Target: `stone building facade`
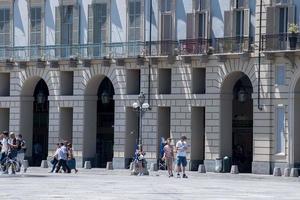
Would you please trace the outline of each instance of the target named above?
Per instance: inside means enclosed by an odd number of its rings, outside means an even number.
[[[32,165],[38,165],[40,160],[53,154],[57,142],[67,140],[72,142],[79,167],[86,160],[91,160],[94,167],[103,167],[107,161],[112,161],[115,168],[127,168],[133,156],[137,142],[138,122],[137,114],[132,107],[140,91],[144,92],[151,109],[143,114],[141,136],[148,162],[159,162],[161,138],[173,138],[175,143],[182,135],[187,135],[190,146],[188,152],[189,168],[194,171],[200,163],[204,163],[209,171],[214,171],[216,159],[228,156],[239,166],[241,172],[263,173],[268,175],[274,166],[285,167],[297,167],[300,162],[300,155],[297,119],[300,107],[298,95],[300,72],[297,65],[299,45],[291,46],[288,32],[289,24],[299,22],[299,1],[287,0],[250,0],[113,0],[2,0],[0,4],[0,106],[0,129],[22,133],[28,144],[27,156]]]

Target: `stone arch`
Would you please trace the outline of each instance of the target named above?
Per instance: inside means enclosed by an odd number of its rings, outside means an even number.
[[[253,87],[252,83],[250,79],[244,72],[239,71],[235,71],[230,73],[224,78],[220,88],[220,124],[221,128],[220,137],[220,153],[221,157],[228,156],[233,158],[233,163],[239,165],[241,172],[251,172],[251,166],[253,159],[253,101],[252,97],[253,91]],[[240,157],[236,156],[237,149],[249,150],[251,155],[246,155],[250,158],[246,160],[246,164],[239,161]],[[247,97],[245,101],[240,100],[240,91],[244,91]],[[244,123],[247,123],[247,130],[245,130],[245,134],[240,134],[242,133],[241,128]]]
[[[17,95],[22,96],[32,96],[36,85],[40,79],[43,79],[46,83],[48,87],[49,91],[49,96],[53,96],[55,95],[54,92],[55,90],[53,86],[53,81],[51,76],[51,72],[43,69],[35,68],[29,68],[21,72],[19,72],[19,79],[20,89],[21,90],[17,91]]]
[[[97,90],[103,79],[106,77],[110,80],[113,86],[115,91],[115,95],[121,94],[121,89],[120,82],[123,80],[118,80],[116,73],[116,69],[115,68],[101,67],[94,67],[90,69],[85,71],[83,76],[84,78],[82,83],[83,85],[83,94],[86,96],[93,96],[97,95]]]
[[[115,85],[109,77],[103,74],[96,74],[89,78],[86,84],[84,95],[84,133],[85,133],[83,141],[83,160],[89,160],[93,161],[93,166],[98,167],[103,167],[104,161],[111,161],[113,154],[114,128],[114,101],[110,96],[110,103],[106,104],[102,104],[101,91],[105,92],[107,87],[112,91],[111,95],[113,96],[116,90]],[[106,132],[105,139],[103,136],[103,130],[102,126],[107,126],[108,123],[112,123],[111,126],[105,128]],[[111,114],[112,118],[107,120],[107,117],[102,117],[102,112],[106,112],[107,116]],[[103,151],[103,148],[106,148],[106,152]],[[105,123],[102,123],[103,119],[105,121]]]
[[[225,64],[221,66],[220,66],[218,71],[219,75],[220,75],[218,80],[219,84],[219,93],[226,93],[230,87],[234,86],[230,85],[231,81],[227,82],[226,80],[231,78],[233,82],[234,79],[238,80],[238,73],[240,72],[246,75],[250,80],[253,87],[253,91],[257,91],[257,79],[255,66],[257,65],[252,61],[247,61],[243,62],[242,60],[238,59],[234,59],[223,63]]]
[[[288,155],[288,160],[291,167],[299,167],[300,165],[300,134],[298,133],[300,129],[299,123],[295,123],[296,119],[299,119],[300,115],[300,70],[298,69],[292,78],[291,82],[289,86],[289,118],[288,122],[289,122],[288,128],[289,126],[288,143],[288,148],[289,146]]]

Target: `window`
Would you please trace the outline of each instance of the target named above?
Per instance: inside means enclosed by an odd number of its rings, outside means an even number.
[[[98,44],[107,42],[107,29],[108,25],[107,14],[107,4],[105,3],[101,3],[99,4],[95,4],[94,7],[94,43],[96,43]]]
[[[0,46],[6,46],[10,45],[10,10],[8,9],[0,9]]]
[[[128,8],[129,6],[128,13],[128,41],[140,41],[141,39],[141,1],[139,0],[130,0],[129,3]]]
[[[287,33],[288,19],[288,8],[286,7],[280,7],[279,10],[279,30],[278,30],[279,32],[277,33]]]
[[[171,12],[172,10],[172,1],[174,0],[161,0],[161,12]]]
[[[276,75],[275,84],[280,85],[285,85],[285,66],[283,65],[279,65],[277,66],[276,67],[276,72],[275,77]]]
[[[242,10],[237,10],[236,13],[236,31],[235,35],[238,36],[243,36],[244,34],[244,11]]]
[[[204,68],[193,68],[192,71],[192,93],[195,94],[203,94],[205,93],[206,85],[206,69]]]
[[[127,69],[126,74],[127,72],[126,79],[126,86],[127,94],[131,95],[134,94],[139,94],[140,92],[140,70],[138,69]]]
[[[277,114],[276,133],[276,152],[277,154],[284,153],[285,151],[285,136],[284,138],[285,130],[285,110],[283,105],[278,105],[276,113]]]
[[[61,33],[61,44],[65,44],[69,45],[72,44],[72,39],[73,21],[73,6],[67,5],[69,6],[63,6],[61,10],[62,11],[61,16],[62,16]]]
[[[30,44],[33,45],[41,45],[41,8],[39,7],[32,7],[30,10],[30,32],[31,30],[30,37]]]
[[[158,91],[159,94],[171,94],[171,69],[161,68],[158,71],[158,82],[159,86]]]
[[[205,13],[197,13],[196,16],[196,33],[197,38],[206,38],[207,36],[207,32],[206,28],[207,24],[207,18],[206,20],[207,14]]]

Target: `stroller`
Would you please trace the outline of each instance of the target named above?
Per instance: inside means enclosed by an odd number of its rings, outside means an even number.
[[[160,145],[160,149],[159,153],[160,151],[158,162],[158,169],[161,170],[167,170],[167,168],[165,160],[163,160],[164,152],[164,146],[166,145],[166,141],[162,136],[161,139]]]

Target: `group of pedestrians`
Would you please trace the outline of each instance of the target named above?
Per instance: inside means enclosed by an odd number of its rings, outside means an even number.
[[[17,135],[13,132],[3,131],[0,136],[0,150],[1,148],[0,161],[1,171],[4,175],[9,173],[9,168],[11,168],[11,173],[14,174],[21,171],[21,167],[22,167],[25,154],[27,147],[26,148],[26,143],[21,134]],[[23,168],[24,172],[26,172],[26,168],[24,165]]]
[[[78,171],[76,167],[76,161],[74,157],[73,152],[72,144],[65,141],[66,142],[58,143],[57,142],[57,147],[55,152],[51,161],[52,166],[52,170],[48,173],[54,173],[52,172],[58,173],[62,170],[66,173],[71,173],[72,170],[74,170],[76,174]]]
[[[168,171],[168,173],[169,177],[173,177],[173,166],[175,158],[175,153],[176,155],[176,162],[175,167],[176,165],[177,178],[181,178],[180,172],[181,173],[182,171],[182,178],[188,178],[188,177],[185,172],[186,167],[187,165],[186,152],[188,148],[187,140],[187,136],[182,136],[178,142],[176,144],[175,149],[172,143],[172,139],[170,138],[167,139],[165,144],[163,148],[163,155],[162,159],[164,162]],[[137,171],[139,176],[143,176],[144,174],[145,162],[145,153],[143,150],[141,145],[139,145],[136,151],[135,156],[135,163],[136,161],[138,171]]]

